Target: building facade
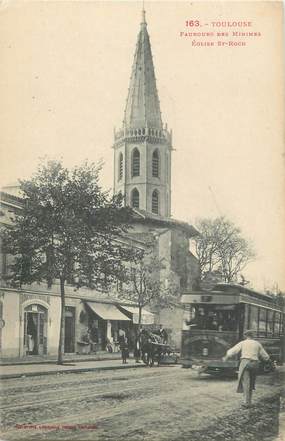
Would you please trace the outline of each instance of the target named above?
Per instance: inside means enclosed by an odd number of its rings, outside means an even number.
[[[52,356],[56,357],[58,349],[61,303],[60,299],[59,286],[55,283],[50,290],[44,284],[34,285],[18,289],[0,286],[0,309],[1,315],[0,319],[1,327],[0,338],[1,358],[25,358],[31,356],[47,357]],[[120,301],[94,291],[82,289],[75,293],[73,287],[67,287],[66,291],[65,322],[65,333],[64,350],[65,354],[88,354],[95,355],[104,352],[119,352],[118,339],[118,329],[123,329],[128,336],[131,350],[134,347],[138,310],[134,304]],[[154,320],[154,315],[143,309],[143,323],[152,324]]]
[[[44,283],[25,286],[18,290],[10,285],[10,268],[13,257],[4,253],[1,246],[0,261],[0,354],[3,359],[38,357],[56,357],[58,349],[61,311],[60,286],[56,280],[50,288]],[[88,354],[95,356],[103,352],[119,352],[118,333],[119,329],[123,329],[129,337],[130,347],[134,346],[138,309],[133,302],[123,301],[116,296],[116,292],[108,293],[83,288],[77,289],[70,285],[65,286],[65,329],[64,350],[65,354]],[[13,217],[21,212],[23,201],[19,194],[19,187],[14,187],[10,194],[10,187],[0,193],[0,228],[11,228]],[[143,324],[152,324],[155,316],[144,308],[142,316]],[[146,244],[132,237],[132,247],[145,248]]]

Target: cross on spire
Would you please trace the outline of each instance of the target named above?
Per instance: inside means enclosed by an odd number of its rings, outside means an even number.
[[[143,2],[142,17],[141,25],[142,24],[146,24],[146,17],[145,19],[146,12],[144,8],[144,2]]]

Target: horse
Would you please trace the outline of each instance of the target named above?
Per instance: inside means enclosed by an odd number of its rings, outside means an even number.
[[[145,330],[143,330],[141,334],[141,347],[142,359],[145,364],[151,367],[154,365],[154,361],[156,360],[158,364],[159,365],[161,357],[163,351],[162,346],[160,346],[161,342],[162,344],[161,337],[149,331]]]

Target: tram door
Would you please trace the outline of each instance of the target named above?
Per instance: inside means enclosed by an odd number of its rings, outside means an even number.
[[[45,309],[38,305],[31,305],[25,310],[24,317],[24,343],[25,351],[26,355],[42,355],[46,354],[47,348],[47,314]]]

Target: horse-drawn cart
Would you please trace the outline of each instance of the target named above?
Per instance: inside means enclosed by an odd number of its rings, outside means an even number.
[[[161,337],[155,334],[148,332],[142,338],[141,351],[142,355],[142,359],[145,364],[149,366],[153,366],[156,361],[157,365],[168,364],[176,364],[178,361],[178,356],[173,348],[168,344],[161,341]]]

